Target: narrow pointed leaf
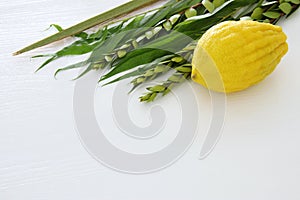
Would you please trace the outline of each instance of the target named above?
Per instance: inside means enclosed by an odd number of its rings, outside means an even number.
[[[43,68],[48,64],[53,61],[57,59],[57,58],[58,57],[54,56],[44,62],[35,72],[37,72]]]
[[[58,69],[55,73],[54,76],[56,78],[58,74],[59,73],[63,71],[74,69],[84,67],[86,65],[86,61],[82,61],[84,62],[80,62],[75,64],[73,64],[63,68]]]

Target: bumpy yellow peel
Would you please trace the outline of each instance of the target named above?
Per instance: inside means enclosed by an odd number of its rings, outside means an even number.
[[[213,27],[206,32],[199,41],[194,53],[192,64],[193,65],[192,80],[204,86],[213,91],[230,93],[243,90],[261,81],[274,70],[282,58],[288,52],[288,46],[286,42],[287,38],[281,27],[269,24],[252,21],[228,21],[219,24]]]

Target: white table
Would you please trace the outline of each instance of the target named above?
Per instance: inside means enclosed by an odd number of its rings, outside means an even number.
[[[44,59],[30,60],[29,57],[41,52],[52,52],[69,40],[59,42],[33,52],[12,58],[11,53],[22,47],[55,32],[54,30],[44,31],[49,24],[56,23],[66,27],[127,1],[65,0],[1,0],[0,7],[0,156],[0,200],[94,200],[98,199],[113,200],[154,200],[180,200],[185,199],[194,200],[198,199],[213,200],[296,200],[300,199],[299,181],[300,177],[300,103],[299,53],[300,49],[299,28],[300,11],[281,24],[288,37],[289,51],[273,74],[260,84],[245,91],[227,97],[226,118],[222,137],[213,152],[204,161],[198,158],[211,117],[210,99],[207,91],[198,85],[192,84],[200,107],[198,136],[191,147],[182,158],[172,165],[155,173],[136,175],[117,172],[100,164],[83,147],[76,131],[73,113],[73,97],[75,82],[70,80],[77,72],[66,73],[55,80],[52,75],[57,66],[61,66],[75,62],[70,58],[53,63],[35,75],[34,71]],[[107,136],[111,142],[120,148],[130,152],[152,152],[171,142],[178,127],[180,112],[176,99],[171,96],[157,102],[166,110],[167,120],[164,133],[148,141],[142,141],[129,138],[118,130],[110,111],[112,95],[111,88],[97,89],[95,106],[98,120],[104,122],[102,128],[111,132]],[[150,123],[149,112],[150,105],[139,104],[132,99],[130,105],[132,121],[143,127]],[[179,87],[178,92],[185,89]]]

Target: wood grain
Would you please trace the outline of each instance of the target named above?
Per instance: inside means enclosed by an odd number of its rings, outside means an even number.
[[[0,9],[0,200],[97,200],[101,199],[110,200],[170,200],[195,199],[216,200],[245,200],[249,199],[262,200],[270,199],[275,200],[299,200],[300,158],[300,103],[299,56],[300,48],[299,31],[300,11],[281,24],[288,36],[289,52],[273,74],[260,84],[244,92],[228,96],[227,115],[222,139],[211,156],[202,162],[197,159],[211,116],[210,99],[205,89],[196,85],[192,85],[199,100],[200,114],[199,137],[183,158],[169,168],[154,174],[137,176],[119,173],[105,167],[91,157],[81,144],[76,132],[73,116],[73,92],[75,83],[68,80],[78,72],[69,73],[57,80],[52,77],[56,68],[78,61],[72,57],[53,63],[35,75],[34,71],[43,59],[30,59],[31,56],[41,52],[52,52],[70,41],[64,40],[36,51],[15,57],[10,54],[23,46],[56,32],[54,30],[44,31],[50,24],[55,23],[67,27],[125,2],[127,0],[13,0],[1,0]],[[101,98],[111,96],[111,89],[98,90],[100,97],[97,113],[101,118],[107,118],[107,123],[103,124],[105,130],[116,130],[106,136],[126,149],[131,148],[116,127],[110,114],[102,113],[102,109],[109,113],[110,98]],[[133,117],[141,116],[149,120],[149,110],[142,105],[130,106]],[[176,116],[170,112],[169,127]],[[130,141],[133,145],[137,141]]]

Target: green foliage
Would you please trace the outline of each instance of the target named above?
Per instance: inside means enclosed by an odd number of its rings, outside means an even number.
[[[182,83],[190,78],[192,68],[191,61],[194,49],[198,39],[211,27],[221,22],[228,20],[235,20],[248,19],[275,24],[284,16],[289,16],[299,8],[299,0],[272,1],[254,0],[215,0],[211,1],[207,0],[170,0],[167,4],[156,10],[139,15],[114,24],[108,25],[95,32],[90,34],[83,32],[76,35],[77,40],[70,45],[51,55],[40,55],[35,57],[50,57],[38,70],[44,67],[53,61],[66,56],[80,55],[90,53],[89,58],[85,61],[61,68],[56,71],[55,75],[63,71],[86,67],[83,71],[76,79],[81,77],[92,70],[100,70],[105,68],[109,71],[101,77],[99,81],[105,85],[111,84],[128,78],[132,78],[133,90],[148,81],[153,80],[159,76],[172,70],[175,72],[168,79],[160,84],[147,88],[147,93],[140,98],[141,101],[148,102],[155,100],[158,96],[168,94],[173,87]],[[53,26],[61,31],[60,26]]]

